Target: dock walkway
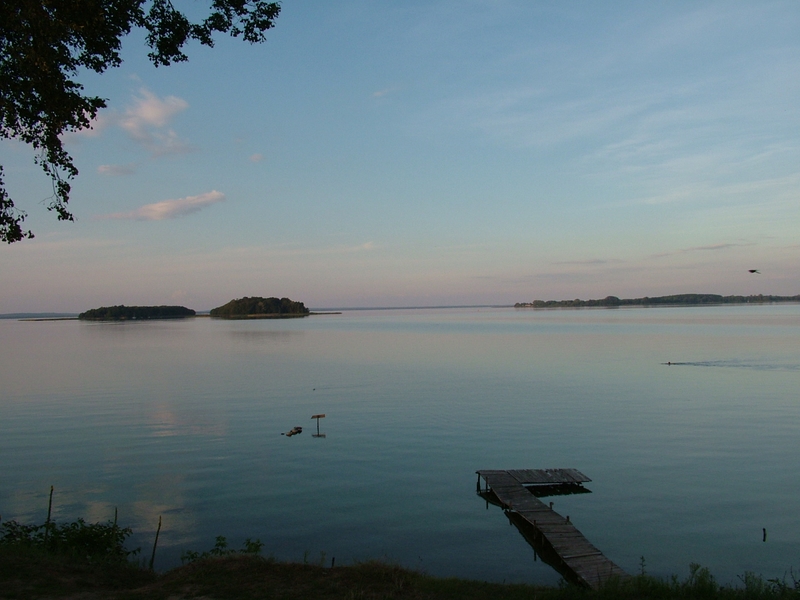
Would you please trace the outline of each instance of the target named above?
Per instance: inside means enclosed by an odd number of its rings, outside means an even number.
[[[569,520],[554,511],[546,504],[534,496],[525,486],[544,485],[580,485],[591,480],[576,469],[529,469],[525,470],[479,470],[478,488],[480,492],[480,478],[484,479],[487,492],[492,491],[503,508],[525,537],[532,536],[536,542],[549,547],[560,561],[560,572],[565,571],[580,583],[594,589],[610,578],[627,578],[628,574],[604,555],[601,551],[591,544]],[[529,531],[522,530],[529,525]]]

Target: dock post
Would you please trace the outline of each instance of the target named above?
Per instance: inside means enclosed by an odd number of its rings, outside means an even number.
[[[324,434],[320,435],[319,423],[319,419],[321,418],[325,418],[326,414],[316,414],[311,416],[311,419],[316,419],[317,431],[316,435],[312,434],[312,437],[316,437],[318,438],[325,437],[325,435]]]

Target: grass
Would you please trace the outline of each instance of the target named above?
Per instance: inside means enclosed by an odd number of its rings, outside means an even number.
[[[420,600],[524,599],[553,600],[663,600],[670,599],[769,600],[800,599],[800,581],[791,574],[790,580],[766,580],[750,572],[740,577],[740,586],[719,585],[708,570],[692,564],[688,578],[663,580],[642,574],[623,580],[610,581],[604,588],[594,591],[566,584],[555,587],[482,582],[451,578],[437,578],[395,565],[375,561],[346,566],[324,567],[324,555],[317,564],[280,562],[260,556],[262,542],[248,539],[241,550],[230,549],[224,537],[218,537],[213,548],[205,553],[186,551],[182,558],[187,564],[159,575],[145,568],[137,550],[127,550],[123,543],[132,532],[113,523],[87,524],[82,520],[60,526],[48,520],[45,525],[28,526],[9,521],[0,524],[0,598],[16,599],[127,600],[178,600],[194,598],[208,600],[292,599],[349,600],[409,599]]]
[[[744,577],[742,587],[719,586],[705,569],[697,568],[686,581],[665,581],[646,576],[637,576],[623,582],[611,582],[601,590],[593,591],[573,586],[543,587],[520,584],[501,584],[450,578],[437,578],[383,562],[369,562],[348,566],[331,568],[299,563],[282,563],[256,556],[239,554],[203,558],[159,575],[133,565],[129,567],[87,564],[58,557],[35,555],[11,556],[0,550],[0,598],[36,598],[92,600],[106,598],[113,600],[178,600],[190,598],[244,600],[266,599],[373,600],[406,599],[423,600],[534,599],[545,600],[676,599],[763,600],[800,598],[797,583],[768,582],[753,576]]]

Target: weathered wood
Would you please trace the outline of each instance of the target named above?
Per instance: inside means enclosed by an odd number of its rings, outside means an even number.
[[[590,588],[597,589],[610,578],[628,578],[628,574],[604,555],[601,551],[592,545],[574,525],[532,494],[525,485],[561,484],[568,485],[580,484],[592,480],[576,469],[526,469],[522,470],[482,470],[476,472],[485,482],[511,520],[518,528],[523,527],[528,531],[519,530],[530,543],[544,543],[546,548],[555,555],[559,572],[566,573],[574,580]]]
[[[523,485],[547,484],[570,483],[580,483],[589,482],[592,480],[576,469],[523,469],[519,470],[509,470],[506,472]]]

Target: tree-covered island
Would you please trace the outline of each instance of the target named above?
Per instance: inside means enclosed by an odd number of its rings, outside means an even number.
[[[757,295],[743,296],[739,295],[725,296],[713,294],[679,294],[659,297],[647,297],[628,299],[621,299],[615,296],[608,296],[602,299],[550,301],[535,300],[531,302],[516,303],[514,308],[571,308],[594,307],[647,306],[687,306],[733,304],[758,304],[784,302],[800,302],[800,295],[791,296]]]
[[[240,319],[292,318],[309,316],[310,312],[302,302],[293,301],[288,298],[279,298],[246,297],[233,300],[224,305],[210,310],[210,316],[217,318]]]
[[[83,320],[137,320],[160,319],[169,319],[193,317],[197,314],[194,310],[181,306],[130,306],[118,305],[120,306],[102,307],[89,310],[79,314],[78,319]]]

